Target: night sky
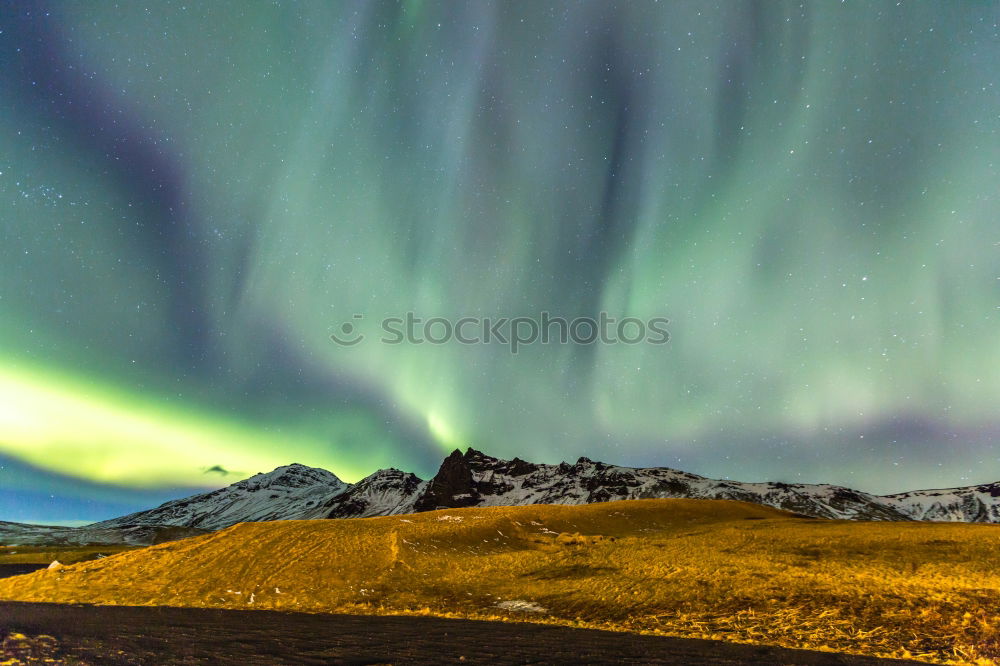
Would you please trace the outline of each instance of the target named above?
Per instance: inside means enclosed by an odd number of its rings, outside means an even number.
[[[877,493],[1000,480],[1000,2],[835,1],[503,2],[112,2],[43,4],[17,1],[0,3],[0,520],[72,521],[102,519],[293,462],[325,467],[350,482],[387,465],[431,476],[447,451],[472,446],[498,456],[553,463],[585,456],[618,464],[669,466],[716,478],[837,483]],[[381,344],[379,322],[386,317],[538,317],[542,311],[565,317],[670,318],[667,345],[533,344],[512,355],[504,344]],[[333,344],[344,321],[368,337],[353,348]]]

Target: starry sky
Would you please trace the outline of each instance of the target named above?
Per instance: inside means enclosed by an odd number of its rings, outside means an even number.
[[[350,482],[387,465],[430,476],[451,449],[472,446],[498,456],[552,463],[584,456],[620,464],[674,467],[716,478],[837,483],[878,493],[995,481],[1000,468],[1000,2],[712,0],[527,2],[272,2],[235,0],[74,3],[13,1],[0,4],[0,520],[68,522],[106,518],[293,462],[325,467]],[[513,355],[504,344],[382,344],[378,322],[409,313],[427,317],[664,317],[670,319],[668,344],[534,344]],[[366,340],[349,348],[331,342],[346,321]]]

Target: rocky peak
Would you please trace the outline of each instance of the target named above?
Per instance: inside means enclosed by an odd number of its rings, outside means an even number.
[[[494,467],[499,463],[504,462],[499,459],[493,457],[472,448],[468,448],[465,453],[461,458],[470,469],[489,469]],[[450,457],[459,454],[459,450],[455,450]]]
[[[444,459],[438,471],[414,506],[416,511],[434,510],[440,507],[470,506],[475,504],[478,495],[475,491],[473,480],[473,463],[480,470],[491,462],[496,460],[470,448],[464,455],[457,449]]]
[[[355,484],[354,488],[359,489],[378,489],[383,490],[391,488],[396,488],[404,490],[411,490],[423,481],[414,474],[394,468],[386,468],[378,471],[361,480]]]
[[[399,514],[414,512],[414,502],[420,495],[425,483],[417,475],[392,468],[377,471],[322,504],[314,511],[307,512],[306,518],[350,518]]]
[[[346,487],[347,485],[332,473],[323,469],[311,467],[297,463],[279,467],[268,473],[259,473],[247,479],[236,483],[232,487],[253,491],[266,488],[301,488],[314,486],[339,487]]]

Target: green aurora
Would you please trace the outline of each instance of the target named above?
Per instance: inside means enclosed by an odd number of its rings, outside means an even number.
[[[431,475],[445,452],[466,446],[543,463],[588,457],[621,464],[671,466],[717,478],[838,483],[873,492],[962,485],[1000,479],[1000,2],[401,2],[272,3],[209,2],[4,4],[0,23],[0,519],[104,518],[98,497],[140,509],[146,492],[217,485],[294,461],[326,468],[351,481],[387,465]],[[504,344],[381,344],[378,324],[385,317],[597,316],[602,310],[615,317],[670,318],[667,345],[527,345],[514,356]],[[337,346],[329,336],[351,321],[367,338],[355,347]],[[218,465],[233,478],[205,474]]]

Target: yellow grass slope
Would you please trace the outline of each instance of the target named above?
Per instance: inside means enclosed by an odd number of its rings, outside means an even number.
[[[413,515],[354,520],[298,521],[241,524],[217,533],[128,552],[63,568],[0,580],[0,600],[273,609],[318,612],[383,613],[418,612],[478,618],[506,618],[887,656],[912,656],[942,663],[992,663],[1000,654],[1000,527],[985,525],[906,523],[864,523],[805,519],[770,508],[739,502],[677,499],[625,501],[574,507],[550,506],[449,510]]]

